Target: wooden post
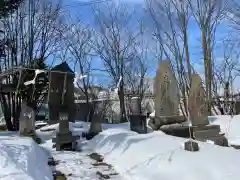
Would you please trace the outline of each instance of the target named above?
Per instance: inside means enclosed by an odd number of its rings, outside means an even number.
[[[67,73],[67,72],[63,74],[65,74],[64,77],[64,83],[62,95],[62,104],[64,104],[64,97],[66,93],[67,87]]]
[[[50,69],[48,73],[49,77],[49,81],[48,88],[48,93],[47,102],[49,102],[50,95],[51,91],[51,77],[52,73]]]

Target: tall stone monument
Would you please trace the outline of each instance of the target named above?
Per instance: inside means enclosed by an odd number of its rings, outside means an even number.
[[[188,107],[190,118],[192,124],[191,128],[192,134],[194,139],[202,141],[210,140],[214,141],[217,145],[227,146],[228,144],[227,139],[223,136],[225,135],[220,133],[220,126],[218,125],[210,125],[208,120],[207,111],[206,98],[205,93],[200,76],[197,74],[193,74],[191,78],[191,84],[188,101]]]
[[[199,75],[197,74],[193,74],[191,78],[191,85],[188,100],[188,108],[192,126],[196,126],[207,125],[209,124],[207,114],[207,105],[205,95],[205,91],[202,84],[202,81]]]
[[[166,60],[162,61],[160,61],[158,69],[156,73],[154,88],[155,92],[154,91],[155,99],[155,116],[154,120],[150,121],[149,124],[154,129],[159,129],[162,125],[166,125],[171,124],[184,122],[185,118],[184,117],[179,115],[179,110],[180,100],[179,91],[176,78],[171,68],[170,62]]]
[[[56,138],[53,138],[53,140],[56,144],[56,150],[74,150],[76,145],[76,137],[72,137],[72,133],[69,129],[69,123],[74,121],[75,112],[74,95],[74,74],[72,70],[71,70],[66,62],[64,62],[61,64],[56,66],[51,70],[49,78],[50,83],[49,88],[49,100],[48,104],[49,108],[49,121],[55,122],[59,122],[59,131],[56,135]]]

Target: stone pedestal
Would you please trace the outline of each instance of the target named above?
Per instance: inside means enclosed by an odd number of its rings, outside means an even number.
[[[204,141],[210,140],[214,142],[214,144],[222,146],[228,146],[228,142],[226,138],[223,133],[220,133],[220,126],[218,125],[207,125],[205,126],[195,126],[191,127],[192,129],[193,134],[193,138],[200,141]]]
[[[147,116],[141,115],[130,115],[130,128],[131,130],[136,132],[140,134],[144,134],[147,133],[146,117]]]
[[[64,112],[60,112],[62,113],[59,113],[60,120],[59,121],[59,131],[56,135],[56,138],[54,138],[51,140],[55,143],[56,149],[57,151],[64,150],[75,150],[77,145],[76,141],[78,138],[77,136],[73,136],[71,130],[70,132],[69,127],[68,114]]]
[[[166,125],[178,123],[182,123],[186,121],[186,118],[183,116],[177,115],[173,115],[171,116],[164,116],[156,117],[154,118],[158,121],[156,122],[162,122],[158,125],[163,126],[161,125]]]
[[[76,145],[77,145],[76,141],[78,138],[77,136],[73,136],[72,134],[73,133],[69,131],[68,133],[57,133],[56,138],[54,138],[53,137],[52,142],[55,143],[56,149],[57,151],[66,150],[76,150]]]

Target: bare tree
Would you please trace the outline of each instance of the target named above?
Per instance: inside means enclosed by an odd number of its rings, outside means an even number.
[[[190,83],[189,79],[191,75],[192,69],[189,52],[188,33],[188,23],[190,16],[188,3],[184,1],[172,0],[164,0],[162,1],[152,0],[147,1],[149,15],[153,23],[153,35],[160,47],[160,51],[162,51],[163,57],[171,61],[177,78],[180,89],[182,100],[181,108],[184,115],[187,115],[188,111],[187,110],[187,104],[186,97],[188,93]]]
[[[143,108],[142,103],[146,93],[150,93],[149,90],[150,82],[148,82],[148,80],[146,76],[149,71],[149,56],[150,52],[149,48],[149,44],[146,37],[146,32],[143,24],[141,21],[139,28],[140,30],[139,35],[136,40],[134,48],[135,52],[135,56],[126,68],[126,78],[125,76],[126,82],[126,86],[127,90],[130,94],[130,98],[133,96],[139,98],[139,103],[140,113],[144,112],[143,111]],[[131,99],[128,99],[129,103],[130,103]]]
[[[85,97],[86,101],[87,106],[88,104],[89,110],[89,116],[84,118],[88,121],[91,121],[93,113],[93,108],[90,101],[91,95],[91,94],[95,94],[91,92],[91,74],[90,74],[92,70],[91,68],[92,62],[92,43],[93,31],[88,27],[83,24],[79,19],[73,23],[71,19],[69,19],[67,31],[61,35],[64,37],[62,38],[63,42],[65,45],[65,51],[67,58],[70,58],[74,64],[74,71],[76,71],[80,73],[79,77],[76,78],[78,79],[76,83],[78,87],[83,93]]]
[[[132,15],[126,7],[112,3],[107,3],[104,8],[95,7],[94,11],[96,23],[98,29],[96,38],[95,49],[97,53],[102,60],[106,70],[110,76],[115,86],[120,82],[118,91],[118,95],[120,102],[121,123],[127,120],[126,114],[125,103],[124,90],[125,92],[124,86],[126,74],[126,68],[135,56],[133,49],[134,43],[137,36],[131,29],[131,25]]]
[[[190,5],[193,16],[199,27],[201,32],[203,57],[204,63],[205,77],[206,91],[206,95],[208,102],[208,114],[211,115],[212,104],[212,90],[213,70],[213,53],[215,42],[215,38],[216,30],[218,26],[221,22],[225,16],[225,12],[226,8],[224,0],[211,0],[207,1],[201,0],[197,0],[191,1],[189,0],[189,5]]]
[[[1,20],[6,31],[4,33],[4,37],[7,44],[3,51],[5,55],[2,59],[0,66],[1,71],[10,71],[14,68],[21,66],[29,67],[33,68],[45,68],[44,62],[48,55],[51,51],[52,46],[55,46],[53,39],[57,40],[53,34],[50,33],[54,32],[58,32],[55,27],[60,10],[59,6],[57,4],[56,6],[46,1],[45,7],[38,1],[29,0],[24,2],[26,3],[20,5],[20,8],[16,12]],[[26,72],[20,69],[18,73],[14,73],[5,80],[5,83],[15,84],[16,91],[7,93],[7,95],[1,94],[1,100],[4,111],[5,120],[7,123],[9,129],[18,129],[18,124],[13,127],[11,122],[13,118],[14,124],[17,124],[21,109],[21,96],[18,89],[21,86],[17,85],[22,78],[21,84],[24,78],[23,77],[21,72]],[[31,75],[24,80],[30,80],[28,79],[34,76],[34,72],[27,72]],[[37,108],[38,101],[35,101],[35,103],[32,103],[33,108]],[[32,96],[33,92],[29,90],[27,95]],[[28,90],[31,89],[33,90],[35,88],[29,86]],[[53,33],[56,35],[58,33]]]

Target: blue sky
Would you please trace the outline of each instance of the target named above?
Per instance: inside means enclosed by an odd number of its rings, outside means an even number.
[[[68,11],[73,16],[77,15],[81,15],[81,18],[84,23],[88,24],[92,27],[94,28],[95,27],[94,22],[94,18],[92,12],[92,6],[90,5],[84,5],[87,3],[93,1],[99,1],[97,0],[63,0],[63,5],[64,11]],[[201,43],[201,35],[198,26],[194,21],[190,21],[189,28],[189,35],[190,53],[192,62],[194,62],[194,65],[197,71],[201,74],[203,74],[202,62]],[[226,35],[230,31],[227,23],[224,23],[218,27],[216,34],[217,46],[216,44],[215,54],[216,58],[222,58],[223,56],[222,42]],[[143,11],[145,1],[143,0],[113,0],[116,4],[121,3],[127,4],[128,7],[132,7],[136,9],[138,14],[137,13],[138,18],[140,16],[146,16]],[[154,76],[155,72],[156,62],[156,60],[153,55],[153,59],[150,60],[152,65],[150,70],[149,73],[150,76]],[[104,68],[103,67],[100,62],[96,60],[95,66],[99,68],[100,67]],[[240,87],[240,83],[235,84]],[[97,4],[101,6],[101,3]],[[149,38],[151,38],[151,35],[149,35]],[[240,80],[238,77],[238,81]]]

